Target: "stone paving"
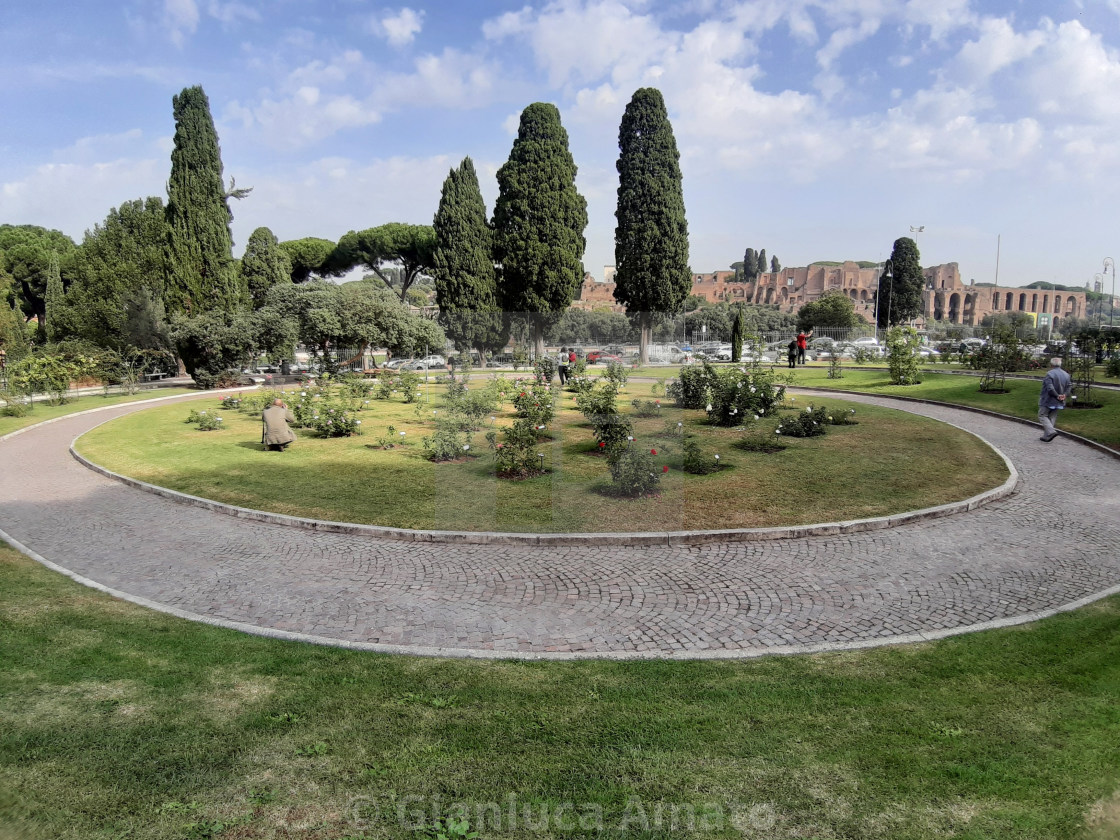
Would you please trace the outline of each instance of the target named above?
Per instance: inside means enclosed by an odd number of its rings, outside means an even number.
[[[1035,427],[951,408],[845,395],[848,400],[891,406],[952,423],[982,436],[1009,457],[1022,476],[1018,493],[967,513],[867,533],[683,546],[582,546],[466,545],[405,542],[362,535],[325,533],[230,517],[154,496],[84,469],[67,451],[72,439],[98,423],[144,407],[129,405],[49,423],[0,442],[0,530],[35,556],[118,595],[187,617],[270,635],[371,649],[424,654],[503,657],[738,657],[864,646],[928,639],[1037,617],[1120,589],[1120,461],[1063,437],[1044,445]]]

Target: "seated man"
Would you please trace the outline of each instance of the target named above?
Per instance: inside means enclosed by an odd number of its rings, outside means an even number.
[[[262,434],[262,443],[269,451],[282,451],[296,438],[287,423],[295,423],[295,417],[280,398],[276,398],[272,404],[262,412],[263,429]]]

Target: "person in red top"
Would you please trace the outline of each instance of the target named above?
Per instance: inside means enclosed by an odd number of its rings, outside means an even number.
[[[804,365],[806,361],[806,352],[809,338],[813,332],[811,328],[807,334],[802,330],[798,335],[796,339],[797,343],[797,362]]]

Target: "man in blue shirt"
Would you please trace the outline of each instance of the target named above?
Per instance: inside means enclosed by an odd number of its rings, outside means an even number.
[[[1054,423],[1057,412],[1064,408],[1072,387],[1072,381],[1070,375],[1061,368],[1062,358],[1055,357],[1050,360],[1050,369],[1043,379],[1039,403],[1038,418],[1044,432],[1040,440],[1044,442],[1051,442],[1057,434]]]

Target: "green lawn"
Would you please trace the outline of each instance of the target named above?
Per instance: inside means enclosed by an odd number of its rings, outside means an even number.
[[[59,405],[53,405],[43,402],[36,402],[30,412],[22,417],[0,416],[0,437],[22,428],[61,416],[97,408],[179,394],[191,393],[193,389],[182,387],[171,388],[145,389],[134,395],[120,394],[112,394],[107,396],[100,394],[87,394]]]
[[[117,472],[180,491],[237,505],[312,518],[411,528],[545,532],[626,531],[759,527],[837,521],[884,515],[967,498],[1004,482],[1008,471],[999,456],[972,435],[893,409],[856,406],[858,425],[830,427],[826,436],[808,439],[781,439],[789,448],[774,454],[738,451],[731,444],[746,437],[773,439],[777,418],[764,418],[745,431],[708,426],[703,411],[681,411],[665,406],[660,417],[635,420],[636,446],[657,450],[656,470],[668,465],[658,496],[634,500],[611,495],[607,463],[595,448],[591,430],[574,407],[574,395],[562,392],[557,424],[539,446],[549,473],[522,482],[495,478],[492,457],[482,434],[476,434],[469,458],[435,465],[423,457],[421,439],[431,430],[432,412],[442,408],[442,387],[432,385],[430,400],[413,407],[397,401],[373,401],[362,415],[362,437],[325,439],[306,433],[284,453],[261,453],[259,416],[223,411],[224,430],[204,433],[183,422],[190,408],[184,405],[160,406],[116,420],[86,434],[77,444],[81,454]],[[705,477],[682,473],[677,423],[701,436],[704,452],[729,467]],[[651,383],[631,382],[618,401],[626,408],[634,398],[651,399]],[[385,451],[376,442],[390,424],[407,434],[391,438],[404,445]],[[841,412],[850,407],[839,399],[813,400]],[[513,418],[507,407],[494,421],[500,426]],[[805,402],[790,402],[792,412]]]
[[[979,392],[979,378],[947,374],[927,373],[920,384],[911,386],[891,385],[887,370],[844,370],[842,379],[828,379],[826,368],[797,368],[793,384],[818,388],[841,389],[888,396],[904,396],[982,408],[1034,421],[1037,414],[1039,383],[1031,380],[1006,379],[1007,394],[991,394]],[[1097,388],[1094,399],[1105,407],[1098,409],[1068,409],[1061,412],[1058,419],[1058,427],[1116,448],[1120,448],[1120,393]]]
[[[736,662],[542,662],[441,660],[369,654],[268,640],[171,618],[93,593],[0,546],[0,838],[7,840],[106,840],[420,838],[408,823],[419,810],[425,823],[462,801],[475,825],[486,802],[500,805],[500,820],[490,812],[480,838],[816,838],[820,840],[1106,840],[1120,829],[1120,597],[1035,624],[902,648]],[[524,808],[535,823],[545,808],[552,820],[541,832],[527,828]],[[579,818],[591,827],[601,818],[603,832],[577,830]]]

